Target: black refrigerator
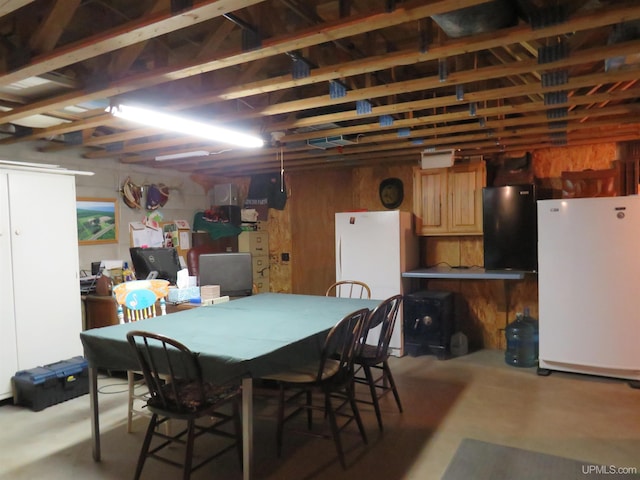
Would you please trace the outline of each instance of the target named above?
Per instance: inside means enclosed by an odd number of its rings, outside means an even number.
[[[483,192],[483,229],[484,251],[484,267],[488,270],[500,270],[507,269],[529,271],[537,271],[537,220],[536,187],[532,184],[491,187],[484,187]]]

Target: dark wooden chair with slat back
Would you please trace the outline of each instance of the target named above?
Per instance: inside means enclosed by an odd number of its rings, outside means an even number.
[[[285,422],[292,420],[298,413],[307,412],[307,432],[313,435],[313,410],[323,411],[323,418],[328,421],[330,429],[341,465],[346,469],[346,462],[339,433],[354,420],[366,445],[367,439],[355,399],[353,377],[353,362],[368,319],[369,309],[361,309],[346,316],[333,327],[325,340],[319,360],[290,371],[284,371],[264,378],[276,382],[279,387],[279,399],[277,425],[277,453],[281,455]],[[323,398],[322,403],[313,404],[313,392],[319,393]],[[340,425],[337,418],[341,419]]]
[[[382,416],[379,402],[380,398],[390,392],[394,395],[396,403],[400,412],[403,410],[398,391],[388,363],[389,355],[389,346],[395,323],[403,299],[402,295],[395,295],[385,300],[371,312],[368,324],[369,331],[380,326],[379,335],[376,342],[366,343],[366,338],[354,361],[356,369],[354,376],[354,382],[367,385],[369,389],[371,400],[359,400],[357,401],[373,405],[380,431],[383,430]]]
[[[196,354],[176,340],[160,335],[142,331],[130,331],[127,335],[127,339],[134,351],[148,387],[150,395],[146,407],[152,413],[140,453],[134,478],[139,479],[143,469],[146,459],[150,457],[171,465],[183,468],[183,479],[189,479],[192,472],[233,448],[237,449],[238,459],[242,464],[242,450],[240,408],[241,389],[240,382],[220,385],[203,381],[200,363]],[[194,440],[205,432],[229,439],[200,460],[197,465],[193,465]],[[163,433],[156,427],[171,419],[186,421],[186,428],[174,434]],[[171,455],[161,451],[177,443],[185,447],[185,454],[183,462],[175,461],[175,452]],[[231,404],[231,413],[221,410],[226,404]],[[154,437],[160,437],[160,443],[152,447]],[[206,424],[195,421],[204,418],[208,419]],[[231,423],[231,429],[224,426]]]

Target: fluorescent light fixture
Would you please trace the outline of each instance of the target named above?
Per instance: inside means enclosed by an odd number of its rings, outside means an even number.
[[[162,155],[156,156],[155,159],[157,161],[164,161],[197,157],[208,156],[210,152],[203,150],[199,150],[195,151],[191,151],[172,154]]]
[[[227,129],[198,122],[182,117],[178,117],[147,109],[120,104],[108,107],[106,111],[117,117],[154,127],[204,138],[211,140],[228,143],[247,148],[256,148],[261,147],[265,144],[261,138]]]
[[[32,76],[34,77],[29,77],[22,80],[18,81],[12,83],[7,86],[8,89],[17,90],[23,90],[44,85],[53,83],[48,80],[37,76]]]

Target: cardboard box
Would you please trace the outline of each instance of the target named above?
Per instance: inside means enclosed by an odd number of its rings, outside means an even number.
[[[88,368],[88,362],[82,357],[78,356],[70,359],[39,367],[28,370],[18,371],[12,378],[14,389],[14,403],[27,407],[35,411],[40,411],[47,407],[89,393]]]
[[[203,301],[212,299],[220,297],[220,285],[205,285],[200,287],[201,297]]]

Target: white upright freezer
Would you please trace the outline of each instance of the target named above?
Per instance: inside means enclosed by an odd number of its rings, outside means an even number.
[[[354,212],[343,212],[335,214],[336,252],[336,281],[345,280],[361,280],[371,287],[372,298],[383,300],[393,295],[410,293],[411,280],[400,275],[407,270],[415,269],[419,263],[418,239],[414,232],[411,213],[394,210],[388,211]],[[397,318],[390,345],[393,355],[403,355],[402,308]],[[375,330],[373,336],[371,341],[375,340]]]
[[[640,196],[622,197],[586,198],[559,200],[542,200],[538,202],[539,358],[540,373],[556,370],[634,380],[640,379]]]

